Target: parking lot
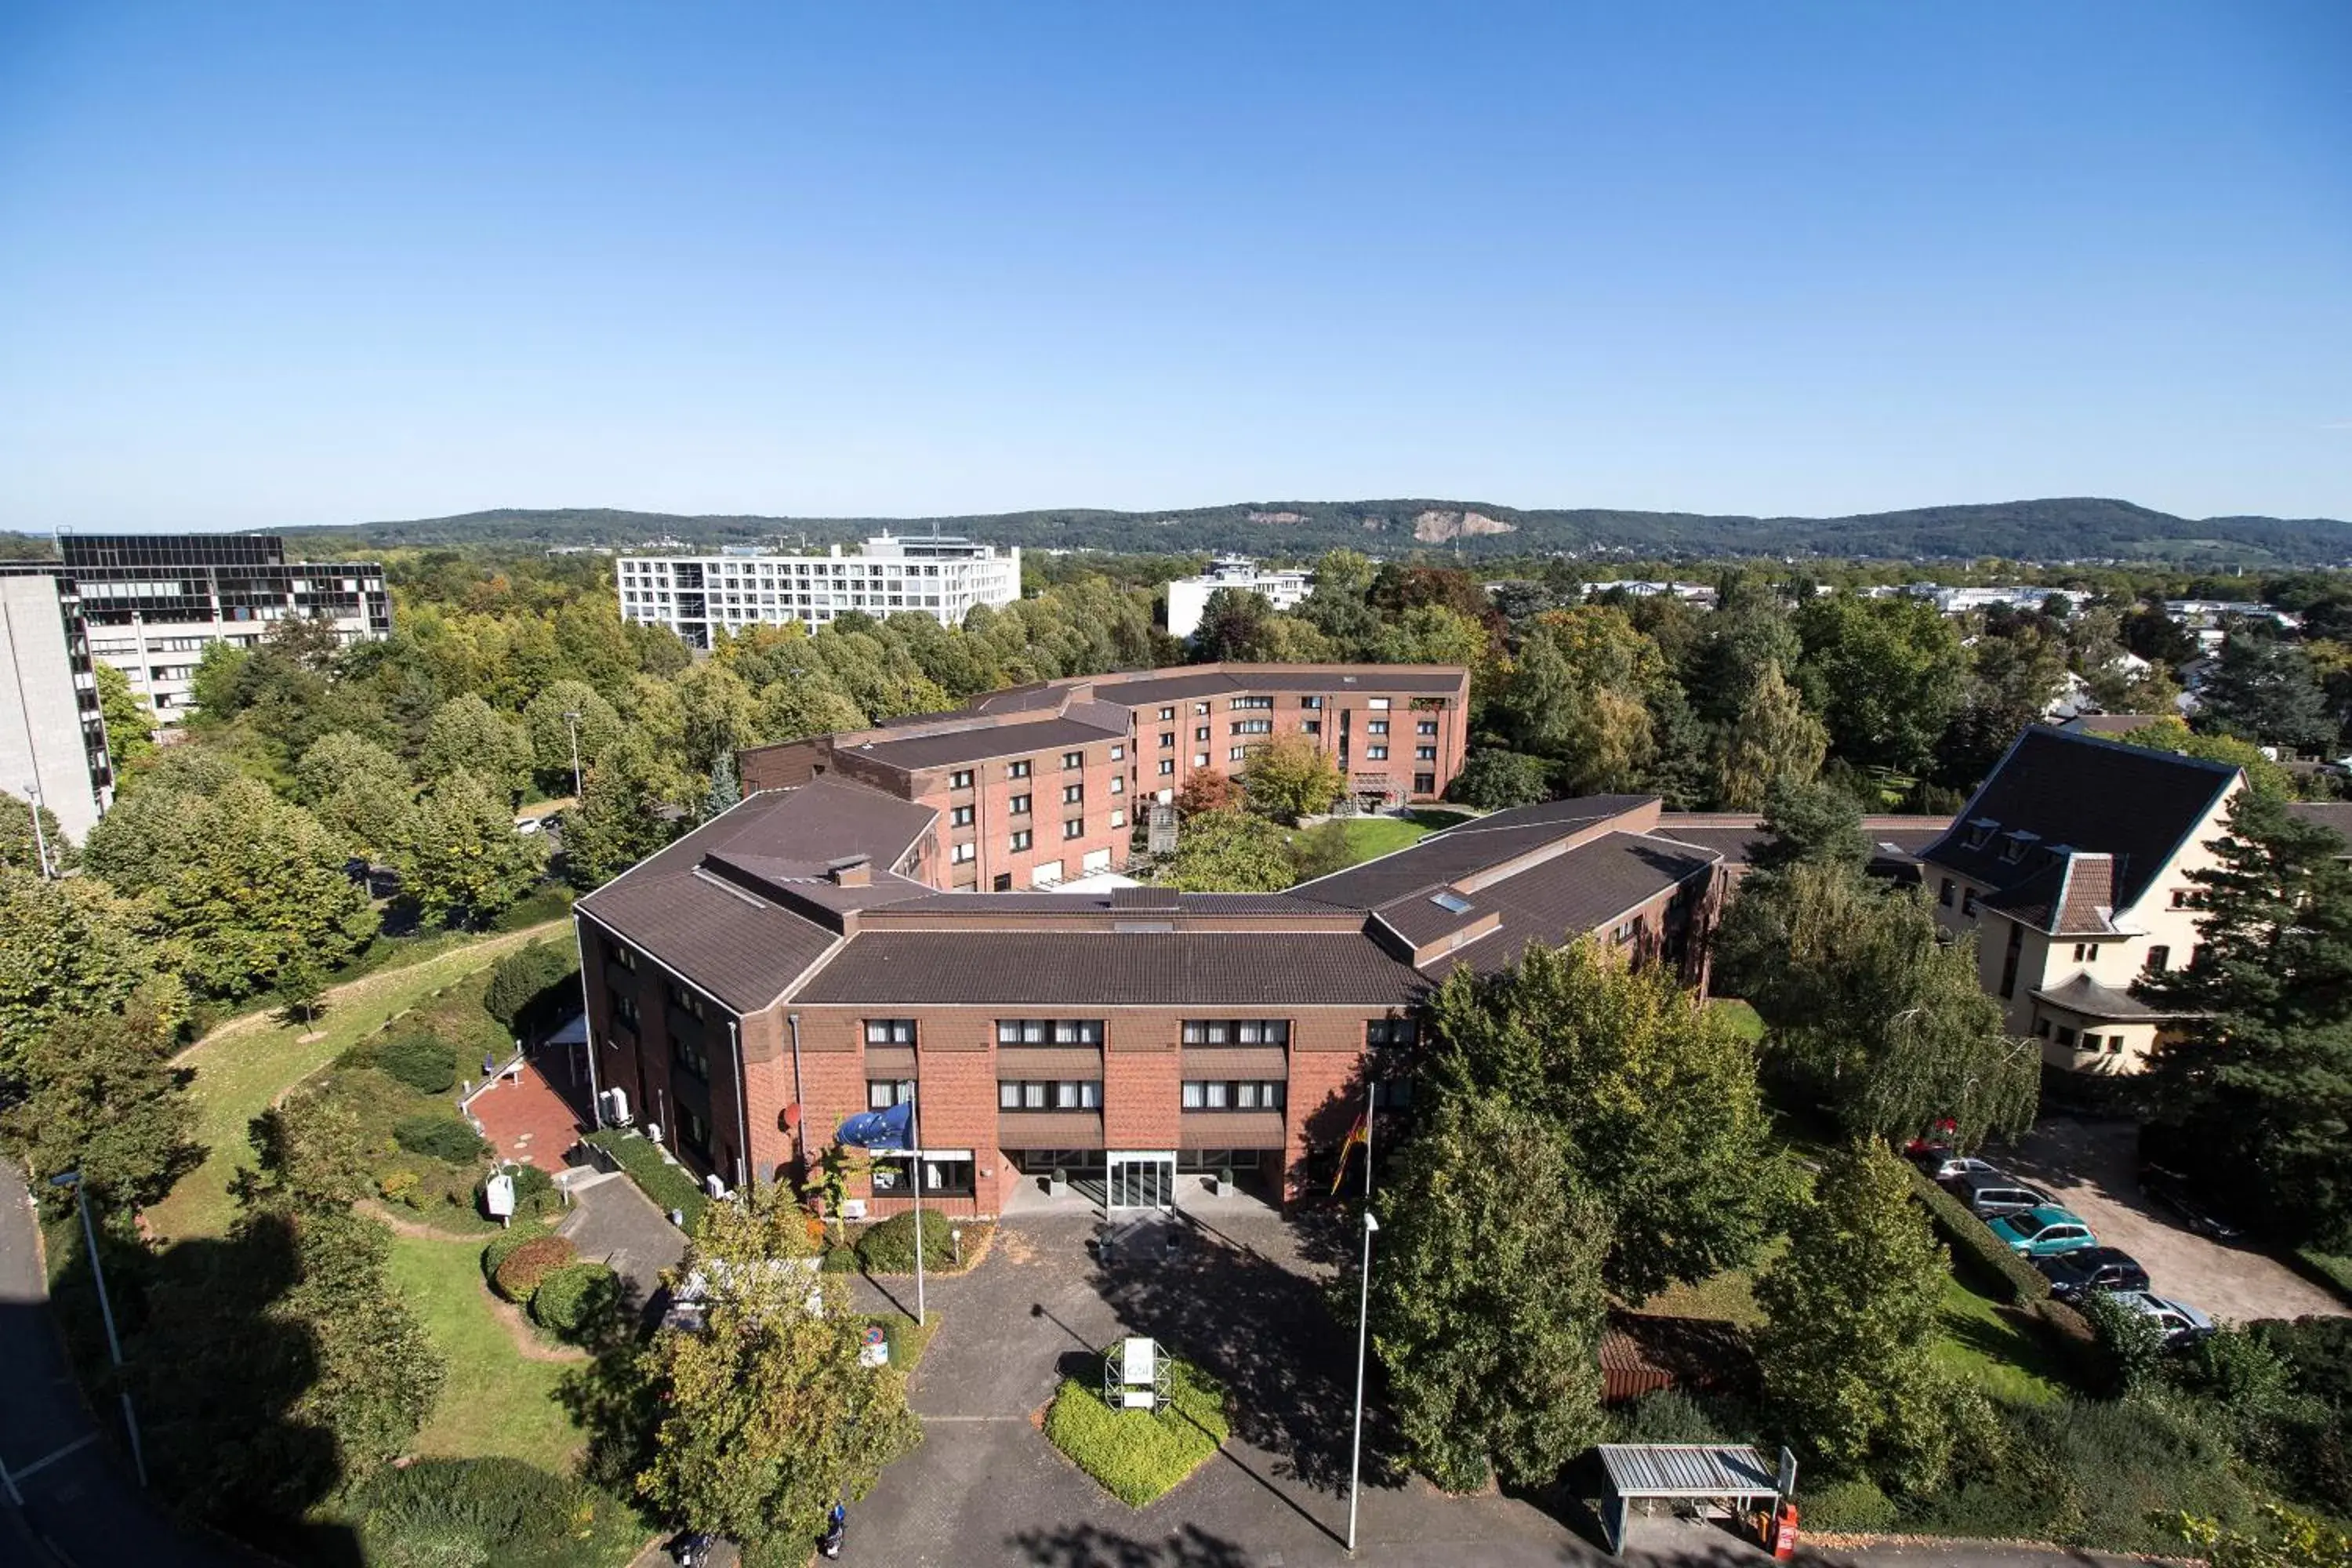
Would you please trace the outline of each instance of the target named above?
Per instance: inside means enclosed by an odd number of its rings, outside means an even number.
[[[2335,1295],[2258,1250],[2219,1244],[2191,1233],[2141,1194],[2137,1180],[2137,1129],[2132,1122],[2051,1115],[2035,1127],[2013,1153],[1988,1152],[1987,1157],[2050,1193],[2088,1222],[2102,1244],[2123,1248],[2147,1268],[2156,1294],[2199,1308],[2217,1321],[2239,1321],[2311,1315],[2345,1315],[2348,1309]]]

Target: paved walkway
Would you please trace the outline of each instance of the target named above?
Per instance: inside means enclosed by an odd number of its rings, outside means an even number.
[[[660,1286],[660,1271],[677,1266],[686,1251],[686,1237],[625,1173],[604,1173],[573,1184],[573,1208],[557,1228],[586,1259],[604,1262],[629,1282],[633,1306],[641,1308],[651,1302]]]
[[[467,1109],[479,1121],[499,1157],[535,1165],[551,1174],[565,1168],[564,1153],[574,1144],[583,1127],[575,1108],[542,1074],[537,1061],[526,1059],[515,1079],[502,1079],[471,1100]]]

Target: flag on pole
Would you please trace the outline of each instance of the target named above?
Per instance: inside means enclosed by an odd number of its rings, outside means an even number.
[[[1331,1195],[1337,1195],[1344,1180],[1349,1151],[1356,1146],[1369,1142],[1369,1112],[1360,1113],[1340,1148],[1338,1165],[1331,1189]]]
[[[886,1109],[857,1113],[845,1120],[836,1131],[836,1139],[842,1145],[878,1150],[911,1151],[913,1144],[911,1133],[912,1102],[904,1102]]]

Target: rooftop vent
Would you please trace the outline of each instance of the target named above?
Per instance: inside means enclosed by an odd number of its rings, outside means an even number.
[[[859,855],[830,861],[827,867],[827,877],[835,885],[846,888],[865,888],[872,885],[872,868],[870,856]]]

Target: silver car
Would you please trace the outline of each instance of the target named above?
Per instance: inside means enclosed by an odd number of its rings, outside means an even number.
[[[2053,1205],[2053,1200],[2046,1194],[1995,1169],[1955,1176],[1940,1184],[1980,1219],[1989,1219]]]

